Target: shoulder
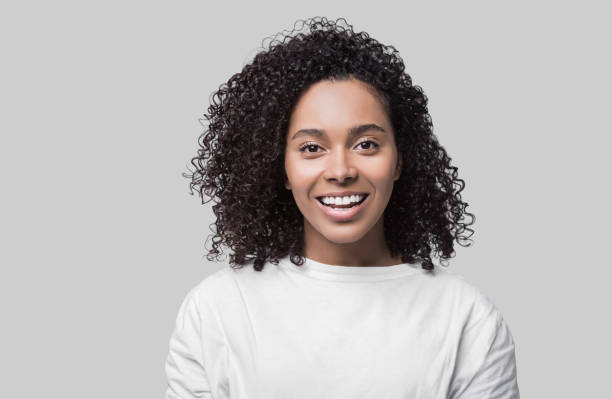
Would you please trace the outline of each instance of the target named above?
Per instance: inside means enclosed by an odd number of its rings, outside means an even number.
[[[497,325],[502,319],[502,315],[492,299],[483,289],[476,286],[462,275],[456,272],[436,265],[434,269],[433,273],[424,273],[423,278],[427,279],[433,288],[432,291],[441,298],[446,298],[450,301],[457,314],[462,320],[465,327],[468,328],[480,322],[487,320],[493,325]]]
[[[463,277],[455,273],[450,273],[456,284],[462,288],[464,301],[457,315],[455,365],[448,398],[471,397],[519,397],[516,376],[515,344],[511,331],[503,316],[490,297]]]
[[[189,291],[187,295],[195,298],[200,303],[213,297],[217,297],[221,293],[226,292],[232,283],[231,272],[231,267],[225,264],[222,268],[208,275],[195,284]]]
[[[261,285],[263,282],[272,280],[272,277],[278,273],[278,269],[277,265],[267,262],[262,271],[256,271],[253,266],[253,260],[240,267],[233,268],[229,264],[225,263],[221,268],[205,277],[191,288],[188,295],[192,295],[201,303],[209,303],[216,302],[217,303],[224,298],[228,299],[240,296],[240,290],[250,286]]]

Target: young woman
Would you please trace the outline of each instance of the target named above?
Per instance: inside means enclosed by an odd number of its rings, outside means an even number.
[[[189,176],[203,199],[205,194],[217,203],[212,208],[217,218],[212,248],[208,255],[210,261],[222,244],[232,249],[229,266],[205,278],[188,292],[179,309],[165,368],[168,379],[166,398],[519,398],[514,343],[508,326],[492,301],[460,276],[432,263],[433,250],[443,261],[454,255],[453,242],[465,240],[462,234],[473,221],[473,216],[459,195],[465,185],[432,132],[427,100],[420,87],[412,85],[403,63],[393,46],[384,46],[364,33],[323,18],[306,20],[307,32],[284,37],[256,57],[217,91],[206,116],[210,126],[200,138],[201,148],[192,162],[197,170]],[[472,216],[471,223],[462,223],[465,215]]]

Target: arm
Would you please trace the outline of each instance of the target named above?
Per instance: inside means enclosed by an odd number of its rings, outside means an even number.
[[[192,289],[186,296],[179,309],[175,327],[169,342],[169,351],[165,365],[165,370],[167,378],[167,384],[166,399],[195,399],[212,398],[203,360],[201,325],[201,319],[198,307],[198,298],[196,290]]]
[[[449,394],[449,399],[521,399],[518,386],[515,353],[515,345],[510,331],[500,312],[496,309],[492,303],[487,301],[485,310],[478,312],[481,316],[476,321],[469,324],[463,332],[458,350],[452,385]]]

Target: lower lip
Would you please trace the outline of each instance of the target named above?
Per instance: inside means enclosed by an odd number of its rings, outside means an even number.
[[[321,208],[324,213],[332,219],[339,222],[346,221],[353,219],[365,206],[369,199],[371,195],[368,194],[364,200],[358,205],[351,208],[333,208],[323,205],[317,198],[315,200]]]

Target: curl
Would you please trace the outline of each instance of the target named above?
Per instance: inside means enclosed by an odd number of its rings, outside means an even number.
[[[439,256],[443,263],[454,255],[454,241],[465,247],[474,231],[468,227],[474,222],[474,215],[466,211],[468,204],[463,202],[460,194],[465,186],[450,158],[435,136],[427,106],[427,98],[421,87],[414,85],[395,46],[384,46],[364,32],[355,33],[345,19],[329,20],[322,16],[296,22],[291,31],[284,31],[262,41],[263,50],[212,94],[207,112],[201,120],[208,123],[198,140],[199,148],[191,163],[195,170],[182,174],[190,180],[190,194],[197,190],[204,204],[212,200],[216,229],[210,237],[212,246],[207,255],[208,260],[219,260],[222,245],[231,249],[230,266],[239,268],[251,263],[260,272],[267,261],[278,265],[279,259],[288,255],[294,264],[303,265],[303,218],[289,191],[284,188],[284,165],[285,135],[291,113],[300,96],[313,84],[323,79],[340,80],[355,78],[368,83],[390,116],[399,153],[403,160],[403,168],[384,213],[385,239],[394,258],[400,253],[403,262],[421,262],[423,269],[430,270],[434,268],[431,256]],[[472,220],[466,223],[465,216]]]

